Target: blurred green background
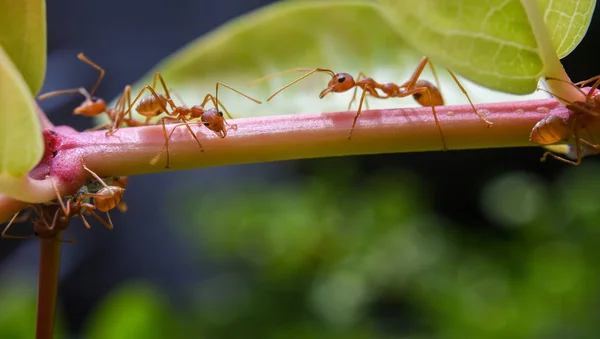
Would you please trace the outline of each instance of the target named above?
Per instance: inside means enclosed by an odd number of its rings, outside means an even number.
[[[533,173],[515,171],[491,177],[481,190],[479,200],[488,225],[463,225],[432,211],[431,190],[426,177],[407,170],[386,168],[361,176],[350,159],[328,159],[311,162],[303,179],[271,187],[258,182],[241,187],[236,194],[212,194],[200,197],[193,192],[182,192],[185,203],[171,206],[173,216],[186,222],[188,227],[176,229],[193,240],[199,255],[208,255],[219,267],[218,272],[200,284],[187,287],[188,303],[174,307],[159,289],[146,281],[132,281],[123,283],[98,304],[85,328],[88,338],[186,338],[191,332],[202,338],[437,338],[463,338],[467,335],[477,338],[595,338],[600,331],[597,320],[599,271],[597,265],[600,207],[595,199],[600,188],[597,163],[579,168],[568,168],[553,184]],[[0,333],[7,338],[28,338],[32,335],[35,303],[31,279],[3,281],[1,290]]]

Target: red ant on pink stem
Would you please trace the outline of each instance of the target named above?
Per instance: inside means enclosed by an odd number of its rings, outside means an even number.
[[[436,112],[435,106],[439,106],[444,105],[444,101],[440,91],[436,86],[425,80],[419,80],[419,77],[428,63],[437,82],[437,76],[435,70],[428,57],[423,57],[409,80],[400,85],[393,83],[382,84],[360,72],[356,79],[348,73],[336,73],[330,69],[318,68],[312,69],[298,68],[285,71],[266,76],[256,80],[249,84],[250,86],[276,76],[292,72],[298,72],[307,71],[309,72],[284,86],[271,95],[266,101],[268,102],[285,89],[315,73],[321,72],[330,74],[332,78],[325,89],[320,93],[319,98],[323,98],[330,93],[339,93],[348,91],[354,87],[354,92],[348,108],[348,111],[355,100],[359,86],[363,91],[359,102],[359,106],[347,139],[350,140],[367,94],[376,98],[382,99],[407,97],[412,95],[415,100],[422,106],[431,106],[435,122],[441,136],[444,150],[448,149]],[[450,74],[468,100],[476,115],[489,127],[493,124],[479,114],[472,102],[467,92],[452,72],[447,69]],[[386,96],[381,95],[377,90],[382,91]]]
[[[597,151],[600,151],[600,147],[595,137],[587,128],[585,118],[591,117],[596,118],[600,116],[600,93],[594,94],[600,85],[600,76],[596,76],[586,80],[575,83],[555,78],[547,77],[546,80],[560,81],[574,86],[577,90],[585,96],[585,101],[577,101],[571,102],[554,94],[542,88],[537,88],[567,103],[566,108],[573,112],[566,121],[555,115],[551,115],[538,122],[533,128],[530,135],[530,140],[543,145],[547,145],[559,142],[564,142],[574,136],[577,160],[573,161],[559,156],[549,151],[545,152],[540,161],[545,161],[548,155],[564,163],[578,166],[582,163],[582,143]],[[590,142],[580,137],[581,129],[586,129],[593,142]],[[587,94],[580,88],[594,81],[595,82]]]
[[[31,219],[34,223],[34,234],[30,236],[19,236],[11,235],[7,233],[13,223],[25,221],[30,215],[25,215],[18,219],[19,212],[14,215],[9,222],[2,233],[2,237],[7,238],[12,238],[23,239],[37,236],[41,238],[55,238],[59,232],[66,230],[72,217],[79,216],[87,229],[91,228],[90,223],[85,219],[84,213],[92,216],[105,226],[107,229],[112,230],[113,226],[109,213],[110,210],[117,208],[123,212],[127,209],[126,204],[122,200],[127,181],[127,177],[120,177],[113,180],[112,185],[108,185],[95,173],[88,168],[85,164],[81,164],[85,170],[91,174],[102,187],[94,193],[89,192],[88,186],[84,186],[73,196],[65,202],[61,196],[54,180],[49,176],[45,177],[52,183],[57,198],[55,202],[47,204],[37,204],[29,206],[36,215]],[[106,213],[108,220],[107,222],[97,214],[95,210]],[[74,240],[69,240],[59,239],[58,241],[70,243],[74,243]],[[93,198],[93,204],[85,201]]]
[[[258,104],[263,103],[221,82],[216,83],[215,97],[211,94],[207,94],[201,104],[188,107],[184,105],[179,106],[174,103],[170,95],[169,91],[161,74],[157,72],[154,77],[152,86],[146,86],[142,89],[124,114],[128,113],[136,102],[140,99],[144,91],[148,90],[151,94],[141,99],[136,109],[138,113],[146,118],[146,122],[163,113],[167,114],[161,120],[165,140],[164,149],[167,155],[167,162],[165,168],[169,168],[170,159],[169,156],[168,143],[175,129],[181,126],[186,126],[189,132],[196,141],[203,152],[203,147],[199,140],[189,125],[189,123],[200,118],[200,123],[214,132],[220,138],[225,138],[227,134],[225,125],[228,124],[224,118],[223,113],[218,109],[220,106],[230,119],[232,119],[230,114],[218,99],[219,86],[223,86],[248,99]],[[175,126],[168,135],[166,130],[165,121],[178,122],[183,122]],[[157,80],[160,82],[165,94],[156,93],[155,89]],[[151,164],[155,164],[162,153],[162,149],[156,157],[151,160]],[[205,105],[212,101],[213,108],[205,109]],[[230,126],[234,129],[238,127],[235,125]]]
[[[89,93],[84,87],[49,92],[39,96],[37,100],[42,100],[61,95],[78,93],[84,96],[85,100],[72,112],[76,115],[82,115],[90,117],[100,116],[103,112],[108,116],[111,122],[91,129],[89,130],[94,130],[108,128],[107,136],[114,134],[124,122],[128,126],[141,126],[145,124],[132,118],[131,114],[126,118],[125,110],[126,100],[130,105],[130,94],[131,88],[128,84],[125,88],[114,109],[108,108],[104,100],[93,95],[103,79],[105,74],[105,70],[85,56],[82,52],[76,56],[82,61],[99,71],[99,76]]]

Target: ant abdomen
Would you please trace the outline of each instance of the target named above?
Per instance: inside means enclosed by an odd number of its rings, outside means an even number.
[[[162,94],[157,94],[157,96],[147,96],[141,99],[137,107],[136,106],[136,111],[141,115],[147,117],[154,117],[164,112],[166,112],[165,109],[168,103],[168,99]]]
[[[565,133],[567,126],[565,120],[558,116],[554,115],[551,115],[539,121],[533,128],[530,135],[530,141],[540,144],[545,145],[552,144],[558,142],[563,141],[567,139]]]
[[[94,204],[97,209],[102,212],[107,212],[111,210],[117,206],[121,200],[124,193],[124,189],[120,187],[116,186],[109,186],[110,189],[104,188],[100,189],[94,196]]]
[[[444,101],[441,93],[437,87],[430,82],[425,80],[419,80],[415,82],[415,88],[427,88],[429,91],[418,92],[413,94],[413,98],[422,106],[440,106],[444,105]]]

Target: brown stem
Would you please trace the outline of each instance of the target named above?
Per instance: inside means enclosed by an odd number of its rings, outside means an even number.
[[[38,284],[37,316],[36,339],[51,339],[54,335],[55,315],[60,259],[60,254],[61,242],[57,241],[60,236],[60,231],[56,238],[46,239],[39,239],[40,243],[39,271]]]

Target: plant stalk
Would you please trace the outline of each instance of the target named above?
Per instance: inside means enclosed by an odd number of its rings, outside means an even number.
[[[61,242],[56,240],[60,238],[60,231],[56,238],[44,239],[40,238],[40,250],[39,265],[38,288],[37,313],[36,339],[51,339],[54,335],[56,302],[57,298],[57,292],[60,262],[60,256]]]

